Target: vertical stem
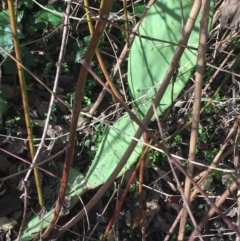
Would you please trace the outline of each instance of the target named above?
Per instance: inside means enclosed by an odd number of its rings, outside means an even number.
[[[128,20],[127,5],[127,0],[123,0],[124,15],[125,28],[128,29]],[[130,47],[129,44],[129,33],[128,32],[124,33],[126,34],[126,41],[128,48]]]
[[[61,185],[59,192],[58,199],[56,204],[54,213],[51,221],[48,227],[43,234],[43,238],[47,238],[54,226],[58,219],[64,198],[66,189],[68,183],[68,179],[71,165],[74,152],[76,132],[79,115],[81,108],[81,102],[83,94],[84,87],[88,71],[82,64],[80,71],[76,87],[74,103],[73,104],[72,118],[69,137],[68,148],[66,154],[63,171]],[[101,21],[101,18],[107,19],[111,9],[114,0],[102,0],[99,15],[100,19],[97,21],[95,29],[85,55],[84,59],[89,65],[94,55],[102,34],[106,25],[106,21]]]
[[[189,155],[188,159],[195,161],[196,154],[196,150],[198,134],[198,126],[200,117],[201,101],[202,84],[203,80],[205,62],[206,46],[208,34],[208,21],[210,5],[210,0],[202,0],[202,12],[200,28],[199,39],[198,59],[196,71],[195,94],[194,99],[192,124],[190,140]],[[184,207],[181,219],[180,224],[178,239],[180,241],[184,239],[185,230],[188,214],[186,207]],[[185,188],[184,192],[186,201],[189,203],[190,201],[191,186],[191,182],[188,177],[185,180]],[[187,167],[187,171],[191,177],[194,170],[194,163],[189,162]]]
[[[32,160],[33,159],[35,154],[35,150],[33,140],[33,136],[29,111],[28,99],[27,94],[25,80],[24,71],[20,64],[17,61],[17,68],[19,79],[21,90],[22,96],[22,100],[25,120],[28,137],[31,156]],[[16,59],[21,63],[22,63],[22,56],[21,52],[20,47],[17,30],[17,25],[14,8],[12,0],[7,0],[8,4],[10,21],[12,30],[14,46],[15,51],[16,55]],[[40,176],[38,168],[34,168],[34,172],[36,185],[38,194],[38,198],[40,206],[42,207],[44,206],[44,202],[42,194],[42,189],[40,181]]]

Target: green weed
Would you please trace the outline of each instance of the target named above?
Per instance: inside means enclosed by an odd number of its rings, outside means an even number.
[[[17,116],[12,119],[5,121],[5,125],[7,130],[7,135],[9,135],[11,133],[12,129],[16,123],[20,121],[21,118]]]

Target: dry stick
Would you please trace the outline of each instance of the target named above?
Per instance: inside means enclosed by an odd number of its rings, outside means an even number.
[[[35,153],[35,148],[33,140],[33,132],[30,118],[29,107],[28,97],[26,88],[26,84],[25,77],[23,69],[19,64],[17,61],[16,65],[18,73],[20,87],[21,89],[21,96],[24,114],[25,123],[26,127],[27,135],[29,140],[29,144],[28,142],[31,158],[33,161]],[[17,60],[21,63],[23,63],[22,58],[22,54],[20,49],[20,45],[17,30],[17,23],[14,10],[13,1],[11,0],[7,0],[8,4],[9,14],[9,19],[10,21],[13,38],[14,49],[16,57]],[[40,173],[38,169],[34,167],[34,173],[35,181],[38,197],[38,201],[40,205],[41,208],[44,207],[44,202],[42,190],[42,187],[40,179]]]
[[[118,214],[115,219],[114,223],[115,229],[115,240],[118,241],[120,240],[120,233],[121,223],[119,226],[119,221],[118,223],[120,216],[119,214]],[[117,190],[116,201],[116,205],[120,204],[119,203],[120,197],[120,184],[118,184],[117,186],[116,184]],[[123,180],[122,178],[121,183]]]
[[[222,5],[223,7],[224,2],[225,1],[223,1],[220,6],[214,6],[217,7],[217,8],[214,14],[212,22],[212,27],[213,27],[221,15]]]
[[[110,204],[110,203],[113,199],[113,196],[114,198],[116,192],[117,192],[116,188],[116,184],[115,187],[114,191],[108,201],[104,209],[100,215],[99,216],[103,216],[105,212]],[[93,234],[95,229],[96,229],[99,224],[101,221],[101,217],[100,217],[98,221],[92,230],[90,234],[88,239],[85,241],[89,241],[89,240]]]
[[[232,147],[228,147],[230,148],[220,156],[218,160],[218,164],[221,160],[223,160],[232,153],[234,149],[233,146]],[[199,180],[205,176],[208,170],[205,170],[196,175],[193,179],[194,181],[198,181]],[[235,171],[236,170],[230,169],[229,168],[228,172],[234,173]],[[227,172],[226,168],[225,171],[223,168],[221,171],[226,173]],[[216,168],[212,166],[211,167],[212,170]],[[210,168],[209,165],[208,168]]]
[[[217,70],[221,70],[219,71],[223,72],[233,75],[233,76],[240,77],[240,74],[233,73],[231,70],[227,70],[223,68],[217,67],[209,63],[207,63],[207,66],[209,66]],[[234,65],[235,63],[237,61],[234,61]],[[232,67],[229,69],[234,69]]]
[[[105,74],[106,70],[104,72],[104,68],[102,68],[102,69],[107,80],[107,83],[111,88],[118,100],[123,103],[122,99],[119,93],[114,85],[111,80],[109,76]],[[97,56],[100,55],[100,51],[99,54],[97,50],[96,51]],[[85,7],[88,8],[88,6],[85,2]],[[128,108],[127,105],[126,108]],[[87,3],[87,0],[86,1]],[[98,58],[99,60],[99,57]],[[130,110],[129,111],[130,113]]]
[[[188,160],[195,160],[196,156],[196,150],[198,134],[198,126],[200,117],[201,101],[202,86],[203,80],[205,63],[206,47],[208,35],[208,22],[210,6],[210,0],[202,0],[202,13],[200,26],[199,39],[198,60],[196,69],[196,73],[195,90],[192,118],[192,123],[190,139],[189,155]],[[178,238],[179,241],[183,241],[185,234],[185,228],[187,221],[188,215],[188,211],[184,203],[183,211],[181,218],[179,231]],[[185,198],[188,204],[190,203],[191,182],[187,177],[185,180],[185,187],[184,192]],[[191,177],[193,175],[194,167],[193,163],[189,162],[187,167],[187,171]]]
[[[240,128],[238,125],[238,130],[235,135],[235,140],[233,149],[234,157],[234,162],[235,172],[236,176],[239,176],[239,147],[238,149],[239,141]],[[237,194],[237,223],[236,221],[238,229],[240,226],[240,187],[238,187]],[[233,98],[232,103],[233,108],[237,107],[236,106],[236,85],[237,83],[234,75],[232,75],[232,82],[233,86],[232,95]],[[236,241],[240,241],[240,236],[236,237]]]
[[[222,69],[223,69],[224,66],[232,55],[232,54],[236,47],[234,48],[229,52],[227,56],[223,61],[219,67],[219,69],[216,69],[218,70],[214,72],[214,74],[208,82],[204,88],[202,92],[202,95],[206,94],[208,89],[210,86],[210,85],[213,81],[220,71]]]
[[[57,154],[58,156],[59,154],[58,152],[56,155],[52,156],[49,158],[39,163],[34,165],[34,166],[31,165],[32,163],[11,153],[1,148],[0,147],[0,151],[2,151],[11,156],[31,166],[32,167],[30,167],[26,169],[13,174],[6,176],[8,177],[0,178],[0,181],[5,181],[9,179],[20,175],[28,171],[33,168],[37,167],[40,170],[53,177],[58,178],[58,177],[43,168],[40,167],[40,165],[44,165],[43,164],[50,161],[56,157]],[[62,150],[61,153],[62,153],[67,150],[65,148],[63,152]]]
[[[238,149],[240,134],[240,126],[238,126],[238,130],[236,134],[234,146],[234,164],[236,175],[237,176],[239,176],[239,149]],[[238,203],[237,208],[238,208],[237,211],[237,226],[239,229],[240,225],[240,188],[238,185],[237,196],[237,205]],[[240,237],[238,237],[240,236],[236,237],[236,241],[240,241]]]
[[[178,189],[181,195],[185,206],[187,211],[188,211],[190,217],[193,224],[196,229],[197,225],[197,224],[192,212],[186,198],[185,197],[182,186],[181,185],[178,177],[174,168],[171,160],[171,156],[166,147],[166,144],[164,140],[164,137],[161,125],[159,119],[157,115],[156,108],[152,102],[153,109],[156,116],[159,132],[161,136],[163,145],[163,150],[166,155],[167,155],[169,164],[172,172],[177,184]],[[199,237],[201,241],[204,241],[200,233],[199,236]]]
[[[204,193],[204,197],[210,204],[213,209],[213,210],[217,210],[217,211],[224,220],[227,224],[228,222],[229,227],[231,226],[232,229],[239,235],[240,235],[240,233],[238,229],[226,218],[220,210],[215,207],[217,207],[216,205],[211,203],[209,199],[201,189],[198,184],[193,181],[193,184],[197,187],[200,192],[200,193]],[[176,161],[174,157],[172,160],[177,167],[187,176],[191,179],[191,178],[184,170]],[[223,201],[228,197],[226,196],[230,194],[228,193],[224,193],[224,196],[221,201],[222,202],[218,202],[217,205],[220,206]],[[231,188],[230,193],[236,189],[236,184],[235,186],[231,186],[232,190]],[[240,183],[240,178],[237,182],[237,184]]]
[[[187,49],[196,51],[198,48],[190,46],[184,43],[179,43],[168,41],[162,39],[150,37],[145,35],[142,35],[138,33],[133,33],[132,30],[126,29],[123,27],[105,18],[100,18],[100,21],[104,22],[113,26],[120,30],[124,31],[139,37],[143,39],[149,40],[171,45],[181,47],[187,48]]]
[[[200,114],[201,113],[203,113],[206,109],[212,102],[213,100],[222,88],[227,81],[229,77],[229,73],[232,74],[233,74],[231,71],[236,68],[238,63],[240,60],[240,54],[239,54],[233,64],[234,65],[231,65],[230,71],[222,70],[222,69],[220,70],[227,73],[224,78],[223,80],[217,89],[214,93],[212,97],[208,101],[201,110]],[[170,139],[177,134],[183,130],[191,124],[192,120],[190,120],[181,127],[179,129],[169,136],[165,138],[165,140],[169,140]],[[219,68],[212,65],[208,64],[206,64],[214,68],[218,69]],[[234,74],[236,77],[237,75],[234,72]]]
[[[224,65],[226,64],[229,59],[233,54],[233,53],[236,49],[238,46],[238,44],[236,44],[232,50],[228,53],[227,54],[226,58],[224,58],[223,62],[222,62],[217,70],[217,71],[214,72],[214,74],[208,82],[208,83],[204,88],[202,92],[202,95],[206,94],[207,90],[210,86],[210,85],[221,70],[223,70]]]
[[[138,192],[139,210],[139,224],[141,229],[142,237],[142,241],[146,241],[146,235],[145,224],[144,213],[143,196],[143,183],[144,171],[146,155],[146,151],[145,152],[141,159],[140,160],[139,175]],[[146,132],[142,135],[144,135],[144,142],[147,143],[147,141],[148,137]],[[145,145],[143,148],[143,153],[144,151],[144,150],[148,150],[148,149]]]
[[[65,158],[63,172],[62,176],[61,185],[53,216],[49,225],[45,231],[42,237],[46,239],[49,235],[58,219],[61,209],[65,194],[66,188],[68,183],[68,179],[74,151],[74,146],[79,115],[81,108],[81,103],[84,86],[88,72],[87,69],[81,66],[76,87],[75,96],[73,107],[72,118],[69,137],[69,146],[66,152],[66,156]],[[94,55],[95,50],[99,42],[101,36],[106,25],[106,22],[97,21],[94,33],[92,38],[87,49],[84,59],[86,63],[90,63]],[[107,18],[110,12],[113,2],[112,0],[103,0],[101,6],[99,13],[100,17],[102,15],[103,18]],[[85,209],[82,210],[85,212]]]
[[[21,199],[22,197],[24,201],[24,209],[22,219],[21,225],[18,233],[17,241],[21,241],[21,237],[25,223],[27,213],[28,199],[28,189],[27,184],[28,183],[24,182],[23,183],[24,194],[21,195]]]
[[[117,97],[117,99],[121,100],[121,97],[111,80],[109,76],[106,72],[107,72],[103,64],[103,66],[102,66],[101,64],[101,67],[104,73],[105,77],[107,80],[108,84],[111,88],[114,93]],[[113,214],[111,219],[105,231],[105,235],[106,235],[110,228],[111,228],[113,220],[114,220],[116,213],[119,209],[117,211],[115,210],[114,214]],[[103,62],[99,60],[101,60],[101,56],[99,51],[97,50],[96,49],[96,54],[98,58],[99,62],[99,63]],[[87,2],[87,0],[86,0],[85,5],[86,9],[88,7]],[[90,28],[91,30],[91,25]],[[89,23],[90,25],[90,22]]]
[[[238,120],[236,120],[233,125],[233,126],[230,131],[224,142],[224,143],[215,157],[212,163],[211,162],[211,166],[208,169],[208,170],[203,171],[202,174],[203,178],[201,180],[202,184],[204,182],[209,174],[212,170],[212,167],[214,167],[219,163],[220,159],[224,154],[223,153],[226,148],[231,137],[235,135],[233,134],[236,132],[238,125]]]
[[[100,240],[102,240],[106,239],[109,232],[111,228],[116,216],[119,212],[121,209],[122,205],[123,205],[129,190],[130,186],[132,183],[140,166],[142,162],[142,159],[144,159],[146,155],[146,150],[149,148],[145,147],[144,148],[138,162],[133,171],[130,177],[122,195],[118,203],[118,204],[115,209],[114,212],[111,217],[105,230],[105,232],[103,238]]]
[[[234,134],[238,125],[236,120],[228,135],[225,140],[224,144],[223,145],[215,157],[210,167],[205,171],[203,171],[203,176],[199,183],[200,188],[208,176],[211,171],[212,171],[212,167],[215,167],[218,163],[220,161],[220,157],[222,157],[224,151],[228,144],[228,142],[230,139]],[[182,208],[169,231],[167,235],[165,236],[164,241],[168,241],[170,237],[178,223],[181,217],[183,209]],[[197,194],[198,192],[199,191],[195,188],[190,197],[190,201],[192,201]]]
[[[62,62],[65,50],[67,37],[68,33],[68,28],[69,18],[71,7],[71,0],[69,0],[67,4],[65,17],[64,21],[64,25],[62,41],[58,61],[56,74],[53,88],[52,93],[53,93],[56,94],[60,72],[61,70]],[[40,143],[33,159],[31,167],[33,167],[37,161],[38,158],[40,154],[41,150],[45,143],[45,140],[49,123],[51,117],[52,109],[54,104],[55,96],[52,94],[51,93],[51,98],[49,104],[48,113],[45,122],[45,124],[42,136],[41,141]],[[24,179],[24,182],[27,182],[31,173],[32,169],[29,169]]]
[[[137,31],[140,25],[147,13],[149,9],[153,4],[156,0],[150,0],[145,9],[140,19],[133,29],[132,28],[132,32],[129,37],[129,45],[127,44],[125,44],[124,48],[121,53],[114,68],[113,73],[113,77],[115,76],[117,72],[120,68],[120,66],[124,60],[126,55],[127,55],[129,49],[128,48],[131,44],[133,41],[136,35],[135,34]],[[104,97],[107,92],[106,88],[103,88],[96,101],[91,108],[89,113],[92,115],[96,110],[100,104]],[[107,86],[108,86],[107,82],[106,85]]]
[[[201,224],[202,225],[199,224],[197,228],[194,231],[193,237],[199,232],[201,231],[201,228],[206,224],[204,223],[208,221],[208,218],[214,214],[214,212],[217,212],[223,220],[228,226],[230,228],[238,235],[240,236],[240,232],[234,224],[222,213],[218,207],[221,205],[230,194],[232,191],[236,190],[238,184],[240,184],[240,178],[230,186],[229,190],[226,190],[222,196],[220,198],[216,204],[213,204],[210,200],[206,194],[200,187],[191,177],[177,161],[173,156],[168,155],[168,156],[177,168],[184,174],[192,181],[192,183],[204,197],[208,203],[211,207],[211,212],[207,214]],[[167,154],[167,152],[164,153]]]
[[[124,97],[126,104],[127,102],[127,96],[125,87],[123,79],[122,71],[119,65],[118,72],[120,81],[121,79],[122,94]],[[105,34],[108,39],[109,42],[112,48],[113,53],[116,60],[118,60],[117,54],[115,49],[114,48],[113,44],[109,35],[106,30],[105,33]],[[114,69],[116,66],[115,64],[115,66]]]
[[[190,46],[184,43],[179,43],[168,41],[162,39],[150,37],[145,35],[142,35],[138,33],[133,33],[132,30],[128,29],[125,28],[119,25],[114,23],[113,21],[101,16],[96,16],[96,19],[100,21],[104,22],[116,28],[125,32],[128,32],[130,34],[134,34],[134,35],[139,37],[143,39],[148,39],[146,40],[154,41],[171,45],[176,46],[182,47],[186,48],[190,50],[195,50],[195,52],[198,48]],[[96,14],[92,12],[90,8],[87,9],[91,12],[94,16]],[[81,5],[83,5],[82,3]]]
[[[170,63],[169,67],[157,93],[157,94],[153,101],[156,107],[158,106],[172,77],[177,66],[183,53],[185,48],[182,46],[186,46],[189,37],[199,12],[201,5],[201,1],[195,0],[189,17],[183,31],[182,36],[177,45],[177,47],[172,60]],[[117,176],[120,171],[127,161],[137,144],[136,140],[132,140],[128,148],[119,162],[117,166],[108,179],[93,197],[90,201],[85,207],[88,212],[94,205],[95,205],[108,189]],[[85,216],[85,212],[86,211],[82,210],[74,217],[59,230],[57,237],[63,234],[66,230],[70,228]],[[150,107],[142,123],[143,126],[147,126],[147,125],[151,119],[153,112],[152,108]],[[135,134],[134,138],[139,139],[143,132],[142,128],[138,128],[137,132]]]
[[[110,77],[106,68],[104,64],[104,62],[102,58],[101,53],[97,47],[95,51],[95,53],[102,71],[104,75],[107,80],[107,82],[111,82]],[[88,13],[89,5],[88,0],[84,0],[84,8],[86,12],[88,21],[88,25],[89,31],[91,35],[92,36],[94,32],[94,29],[91,18],[90,13]],[[91,114],[89,115],[93,115],[96,110],[103,99],[103,98],[105,94],[101,94],[103,93],[101,92],[97,100],[91,108],[89,113]],[[105,89],[104,87],[103,90]]]
[[[125,28],[128,29],[129,29],[128,22],[128,14],[127,5],[127,1],[125,0],[123,0],[124,15]],[[129,48],[130,48],[129,39],[129,34],[130,33],[126,32],[126,41]]]
[[[61,69],[62,62],[64,55],[66,44],[68,32],[68,28],[69,18],[71,7],[71,0],[69,0],[67,4],[66,11],[66,13],[64,21],[64,25],[62,41],[57,65],[57,69],[54,84],[53,89],[53,93],[56,94],[57,89],[58,85],[58,82]],[[43,146],[44,146],[48,127],[51,116],[52,110],[54,104],[54,100],[55,98],[53,94],[52,93],[51,98],[49,104],[48,112],[47,117],[45,121],[45,124],[42,136],[41,141],[36,152],[29,170],[26,175],[23,182],[26,183],[28,180],[30,176],[32,170],[31,168],[36,164]]]

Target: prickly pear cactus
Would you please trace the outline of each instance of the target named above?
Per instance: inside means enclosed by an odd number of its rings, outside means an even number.
[[[71,197],[71,205],[70,209],[76,204],[79,199],[79,195],[80,196],[87,191],[87,188],[84,180],[85,180],[83,175],[79,173],[76,169],[72,168],[71,169],[69,174],[69,178],[68,183],[70,184],[67,188],[66,196],[67,195]],[[54,210],[54,208],[53,208],[47,212],[41,219],[37,216],[33,217],[30,221],[27,222],[24,228],[23,233],[21,237],[21,241],[29,241],[33,239],[38,232],[45,229],[49,224],[51,220]],[[63,164],[61,163],[57,163],[57,165],[59,173],[62,173],[63,169]],[[55,190],[57,195],[59,189],[59,185],[58,185]],[[61,212],[60,216],[64,215]]]
[[[130,143],[138,127],[136,123],[131,120],[128,114],[126,114],[118,119],[110,129],[101,143],[99,147],[96,155],[87,173],[86,178],[87,186],[90,188],[94,188],[102,184],[106,181],[113,171],[117,165],[124,154]],[[140,154],[142,149],[140,145],[138,144],[135,149],[132,153],[127,163],[124,167],[119,174],[119,176],[123,174],[126,170],[128,170],[131,166],[137,159]]]
[[[128,65],[128,82],[135,109],[143,118],[151,104],[151,102],[158,90],[165,75],[176,49],[176,45],[163,43],[158,41],[153,41],[139,37],[136,37],[131,47]],[[156,2],[149,10],[139,29],[139,34],[158,39],[168,41],[176,44],[182,36],[181,12],[180,1],[176,0],[162,0]],[[157,109],[159,116],[171,105],[172,101],[176,99],[185,86],[196,64],[198,51],[186,48],[180,61],[179,66],[174,84],[170,83]],[[199,15],[188,42],[188,45],[197,49],[198,45],[200,22],[200,17]],[[194,0],[182,0],[184,20],[186,22],[193,4]],[[213,7],[214,1],[211,1],[211,15],[213,12]]]

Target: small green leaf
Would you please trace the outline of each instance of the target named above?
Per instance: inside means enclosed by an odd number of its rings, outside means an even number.
[[[10,24],[10,19],[8,10],[3,10],[5,11],[0,12],[0,18],[1,22],[0,31],[0,46],[2,46],[6,51],[11,52],[13,48],[13,43],[12,38],[13,40],[12,32]],[[19,11],[17,17],[17,22],[19,23],[21,20],[23,16],[24,11]],[[18,29],[18,37],[19,39],[24,37],[24,35]],[[5,58],[7,56],[4,52],[0,50],[0,54]]]
[[[188,224],[186,224],[186,230],[189,231],[193,231],[194,229],[192,225]]]
[[[202,209],[204,206],[204,204],[199,204],[198,207],[198,209]]]
[[[3,10],[5,11],[0,12],[1,26],[5,26],[10,24],[10,19],[9,21],[10,17],[9,19],[9,14],[8,10]]]
[[[33,7],[33,1],[31,0],[19,0],[19,7],[23,5],[26,7],[30,9]]]
[[[89,43],[92,37],[91,35],[87,36],[86,36],[82,39],[84,39],[84,43],[87,44]]]
[[[134,6],[134,12],[137,17],[141,17],[145,9],[145,4],[139,3],[135,5]]]
[[[0,27],[0,44],[6,51],[11,52],[13,48],[12,35],[11,29],[9,27],[5,27],[5,28]],[[0,54],[4,57],[8,56],[3,52],[0,50]]]
[[[9,12],[8,10],[3,10],[5,11],[0,12],[1,26],[2,27],[6,26],[7,25],[11,26],[10,25],[10,21]],[[19,23],[22,19],[24,12],[25,11],[18,11],[17,16],[17,23]]]
[[[35,34],[38,30],[38,28],[36,26],[29,22],[28,21],[25,25],[26,31],[31,35]]]
[[[34,15],[36,19],[35,18],[35,23],[44,22],[48,22],[52,24],[54,26],[55,26],[61,23],[62,19],[62,17],[58,15],[53,13],[54,12],[45,11],[47,10],[44,10],[40,11],[35,14]],[[51,5],[49,4],[45,6],[47,8],[51,10],[56,11],[54,7]]]

